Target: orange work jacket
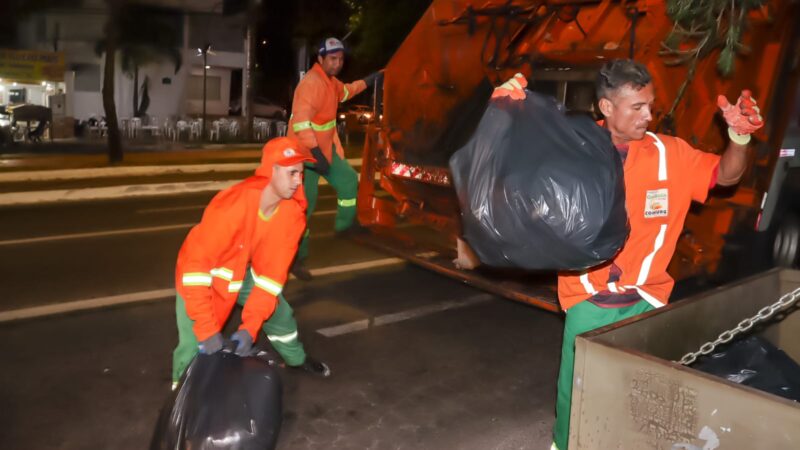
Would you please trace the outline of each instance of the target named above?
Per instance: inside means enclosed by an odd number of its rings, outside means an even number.
[[[251,271],[255,286],[244,306],[241,327],[255,339],[262,324],[273,313],[287,277],[290,264],[297,250],[299,239],[306,225],[306,200],[301,186],[291,199],[281,201],[270,217],[264,217],[259,208],[262,192],[269,183],[269,177],[253,176],[217,194],[205,210],[201,222],[190,231],[179,252],[175,276],[176,290],[184,299],[188,316],[194,321],[193,330],[199,342],[222,330],[235,303],[247,270]]]
[[[692,201],[705,202],[710,184],[720,160],[719,156],[692,148],[688,143],[679,138],[649,132],[642,140],[631,142],[624,165],[624,179],[627,211],[631,229],[629,236],[621,251],[609,262],[581,273],[560,273],[558,279],[558,294],[562,309],[566,310],[604,290],[614,293],[635,290],[645,300],[655,307],[665,306],[675,283],[666,270],[673,255]],[[610,282],[610,270],[612,263],[619,267],[622,272],[617,282]]]
[[[328,76],[317,62],[311,70],[302,78],[294,93],[292,114],[289,121],[287,136],[296,138],[307,151],[318,146],[329,161],[332,161],[333,148],[340,157],[344,160],[344,152],[336,130],[337,109],[339,104],[348,100],[366,89],[366,83],[362,80],[358,80],[352,83],[346,84],[334,77]]]

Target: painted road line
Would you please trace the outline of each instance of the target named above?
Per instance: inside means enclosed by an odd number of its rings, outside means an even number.
[[[318,329],[316,332],[328,338],[360,331],[376,327],[400,322],[418,318],[444,311],[462,308],[489,301],[496,297],[491,294],[479,294],[463,299],[446,301],[420,307],[396,313],[387,314],[368,319],[364,319],[340,325]]]
[[[0,246],[20,245],[38,243],[60,241],[88,238],[114,236],[165,231],[180,229],[192,228],[197,223],[185,223],[179,224],[149,227],[134,228],[102,231],[37,237],[6,240],[0,241]],[[324,232],[322,233],[312,233],[311,237],[317,239],[331,237],[336,233],[330,232]]]
[[[92,179],[118,177],[151,176],[177,174],[215,173],[226,172],[246,172],[253,171],[259,166],[257,162],[251,163],[228,163],[206,164],[167,165],[151,166],[134,166],[87,168],[52,170],[15,171],[0,173],[0,182],[20,182],[35,181]],[[361,166],[362,158],[349,158],[345,160],[352,166]]]
[[[222,181],[205,181],[170,183],[158,183],[100,187],[94,188],[65,189],[53,190],[17,192],[0,193],[0,206],[7,206],[95,200],[105,200],[121,198],[138,198],[212,192],[218,192],[240,182],[242,180],[224,180]],[[318,185],[328,185],[327,180],[321,179]],[[376,173],[375,180],[379,180],[380,175]]]
[[[172,183],[160,183],[114,186],[91,188],[50,190],[44,191],[12,192],[0,194],[0,205],[10,206],[15,205],[49,203],[73,201],[102,200],[121,198],[147,197],[193,193],[216,192],[238,183],[241,180],[228,180],[224,181],[207,181]]]
[[[258,163],[223,163],[219,164],[196,164],[178,165],[110,167],[74,169],[13,172],[0,173],[0,182],[15,182],[93,179],[116,177],[153,176],[159,175],[234,172],[248,172],[253,171],[258,167]]]
[[[311,274],[315,276],[320,276],[363,270],[399,264],[407,262],[404,259],[392,257],[394,258],[385,258],[376,260],[372,260],[360,262],[320,268],[310,270]]]
[[[184,224],[178,224],[158,226],[102,231],[59,235],[6,240],[0,241],[0,246],[16,245],[37,243],[59,241],[87,238],[113,236],[142,233],[146,233],[189,228],[197,223],[186,223]]]
[[[83,300],[64,303],[47,305],[1,312],[0,313],[0,323],[32,318],[47,316],[85,310],[97,309],[117,305],[150,301],[163,298],[175,298],[175,289],[161,289],[155,290]]]
[[[0,312],[0,323],[9,322],[17,320],[41,317],[78,311],[98,309],[118,305],[139,303],[162,299],[173,300],[177,291],[173,289],[160,289],[155,290],[75,301]],[[397,258],[386,258],[371,261],[320,268],[310,270],[313,277],[350,272],[402,263],[404,261]],[[289,279],[295,279],[291,275]]]

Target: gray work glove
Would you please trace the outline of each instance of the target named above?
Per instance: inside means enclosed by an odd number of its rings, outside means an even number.
[[[235,354],[242,357],[251,355],[253,347],[253,340],[249,333],[245,330],[238,330],[232,335],[230,339],[232,342],[236,343],[236,347],[234,351]]]
[[[367,87],[371,87],[383,76],[383,72],[382,71],[378,71],[370,74],[363,78],[363,81],[366,83]]]
[[[310,152],[316,161],[313,170],[319,174],[324,176],[328,175],[330,168],[330,164],[320,148],[317,146],[312,148]]]
[[[203,354],[209,355],[219,352],[223,347],[223,339],[220,333],[215,333],[215,334],[202,341],[199,342],[199,352]]]

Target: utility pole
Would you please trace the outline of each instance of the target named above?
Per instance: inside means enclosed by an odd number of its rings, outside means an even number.
[[[202,111],[201,134],[201,142],[205,142],[206,136],[207,114],[207,81],[208,59],[208,54],[211,47],[207,42],[202,49],[200,49],[203,59],[203,90]]]
[[[253,74],[255,63],[256,43],[256,19],[258,16],[258,8],[260,5],[260,0],[248,0],[246,20],[245,53],[245,67],[243,77],[242,108],[242,112],[245,119],[245,141],[253,141]]]

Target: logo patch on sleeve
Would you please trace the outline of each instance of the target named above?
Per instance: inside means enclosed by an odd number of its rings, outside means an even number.
[[[668,216],[668,189],[664,188],[665,189],[651,190],[646,191],[646,197],[644,215],[645,218],[665,217]]]

